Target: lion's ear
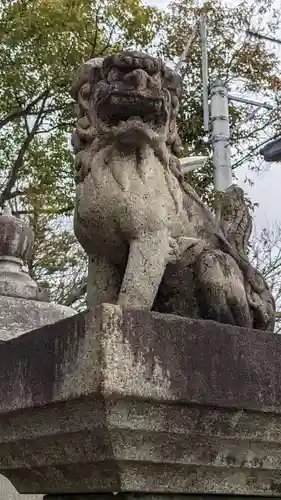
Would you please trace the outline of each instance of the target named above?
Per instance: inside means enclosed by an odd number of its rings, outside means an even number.
[[[164,68],[163,75],[163,87],[167,89],[173,94],[174,94],[178,97],[180,97],[182,93],[182,79],[179,73],[177,73],[167,66]]]
[[[92,89],[94,85],[95,85],[101,80],[103,79],[102,70],[102,65],[98,66],[99,65],[94,65],[96,66],[92,66],[89,77],[89,81]]]
[[[103,58],[93,58],[81,65],[76,74],[76,76],[70,90],[70,93],[73,99],[77,102],[79,92],[81,87],[86,83],[92,84],[94,81],[98,81],[97,78],[101,79],[101,70],[103,62]]]

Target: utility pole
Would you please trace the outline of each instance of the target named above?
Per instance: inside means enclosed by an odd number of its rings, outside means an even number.
[[[201,47],[202,69],[202,77],[203,99],[203,109],[204,131],[207,136],[209,130],[209,107],[208,103],[209,97],[209,92],[208,69],[208,62],[207,39],[207,31],[206,18],[203,12],[200,17],[200,27]]]
[[[211,101],[211,137],[213,153],[214,177],[214,186],[216,194],[223,192],[232,184],[231,153],[230,148],[230,140],[229,121],[228,104],[227,89],[220,80],[216,80],[209,90],[208,65],[207,32],[206,19],[204,12],[200,18],[201,49],[202,65],[203,110],[204,126],[205,137],[208,137],[209,129],[209,96]],[[216,213],[218,220],[220,217],[219,202]]]
[[[229,100],[235,101],[255,106],[255,110],[250,113],[245,119],[243,124],[254,117],[260,108],[272,109],[271,105],[265,102],[258,101],[245,97],[228,94],[226,86],[222,81],[216,80],[211,87],[209,87],[208,64],[207,29],[206,16],[203,11],[199,18],[195,23],[187,44],[176,66],[176,71],[179,71],[181,66],[187,58],[190,48],[200,29],[201,49],[201,60],[203,113],[204,129],[205,136],[203,138],[207,143],[209,139],[209,97],[211,102],[211,137],[213,154],[214,176],[214,187],[217,194],[224,192],[232,183],[231,153],[230,144],[229,115]],[[181,167],[183,173],[191,171],[197,168],[202,168],[206,161],[207,157],[182,158]]]
[[[232,183],[231,153],[230,148],[230,138],[229,121],[228,102],[227,89],[221,80],[217,79],[212,85],[210,90],[211,104],[211,130],[213,154],[214,176],[214,185],[216,194],[218,195],[226,190]],[[217,204],[216,216],[219,221],[220,218],[220,203]]]

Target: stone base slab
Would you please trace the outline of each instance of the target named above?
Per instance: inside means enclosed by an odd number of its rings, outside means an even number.
[[[162,494],[162,495],[139,493],[136,494],[132,493],[119,493],[118,495],[110,494],[94,493],[96,494],[87,494],[53,495],[48,495],[44,497],[44,500],[268,500],[272,499],[272,496],[261,496],[257,497],[249,496],[240,496],[236,497],[233,495],[184,495]]]
[[[87,498],[88,494],[112,493],[141,495],[154,493],[157,500],[164,494],[175,499],[178,494],[218,495],[281,496],[281,336],[189,319],[140,311],[123,311],[117,306],[104,305],[86,314],[78,315],[0,345],[0,472],[8,477],[20,493],[50,494],[57,498]]]

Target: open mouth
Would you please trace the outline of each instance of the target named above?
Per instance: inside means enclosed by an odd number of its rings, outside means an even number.
[[[145,95],[132,91],[122,92],[114,91],[97,100],[97,109],[99,117],[104,121],[112,125],[116,125],[121,121],[126,121],[134,117],[140,118],[143,122],[158,125],[158,126],[164,124],[166,120],[165,114],[164,99],[161,97],[154,97]]]

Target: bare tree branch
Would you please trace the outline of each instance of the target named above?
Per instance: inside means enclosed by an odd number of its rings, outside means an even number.
[[[106,51],[111,47],[112,47],[112,37],[115,30],[118,25],[119,24],[115,23],[112,28],[109,35],[107,44],[104,45],[101,49],[97,55],[97,57],[99,57],[103,56]]]
[[[0,129],[2,128],[10,122],[18,118],[20,118],[25,116],[29,114],[33,107],[39,103],[42,99],[44,100],[46,96],[48,97],[50,92],[49,90],[45,90],[44,92],[37,97],[30,103],[24,108],[19,108],[5,117],[5,118],[0,119]]]
[[[96,52],[96,48],[98,36],[99,28],[99,15],[101,7],[99,6],[96,11],[95,24],[95,33],[93,42],[88,42],[91,46],[92,48],[91,57],[95,57],[94,56]]]
[[[275,299],[277,312],[276,317],[276,325],[275,332],[280,334],[281,328],[281,298],[280,294],[281,284],[281,225],[276,224],[270,228],[263,229],[259,235],[255,235],[251,245],[251,253],[253,262],[266,279],[268,285]]]
[[[237,137],[231,139],[230,143],[234,143],[239,140],[245,140],[249,139],[259,132],[264,131],[265,128],[277,122],[278,118],[279,117],[274,117],[276,118],[271,117],[267,122],[263,124],[259,127],[255,128],[250,132],[247,134],[243,135],[243,132],[241,132],[241,135],[237,134]]]
[[[27,150],[35,135],[37,131],[40,126],[45,105],[49,95],[49,91],[46,91],[41,103],[41,105],[37,115],[37,117],[32,128],[26,137],[21,146],[16,159],[11,169],[6,185],[4,189],[0,195],[0,206],[2,206],[6,201],[10,199],[11,192],[16,182],[20,168],[22,167]]]
[[[65,215],[74,210],[74,204],[70,204],[60,209],[54,209],[56,210],[50,209],[38,209],[38,213],[44,214],[48,214]],[[17,216],[26,215],[33,215],[33,211],[31,210],[15,210],[17,211],[13,211],[13,214]]]
[[[71,121],[69,122],[62,122],[47,129],[44,129],[36,132],[36,134],[44,134],[52,132],[54,130],[60,129],[63,128],[67,128],[72,129],[75,125],[75,121]]]

